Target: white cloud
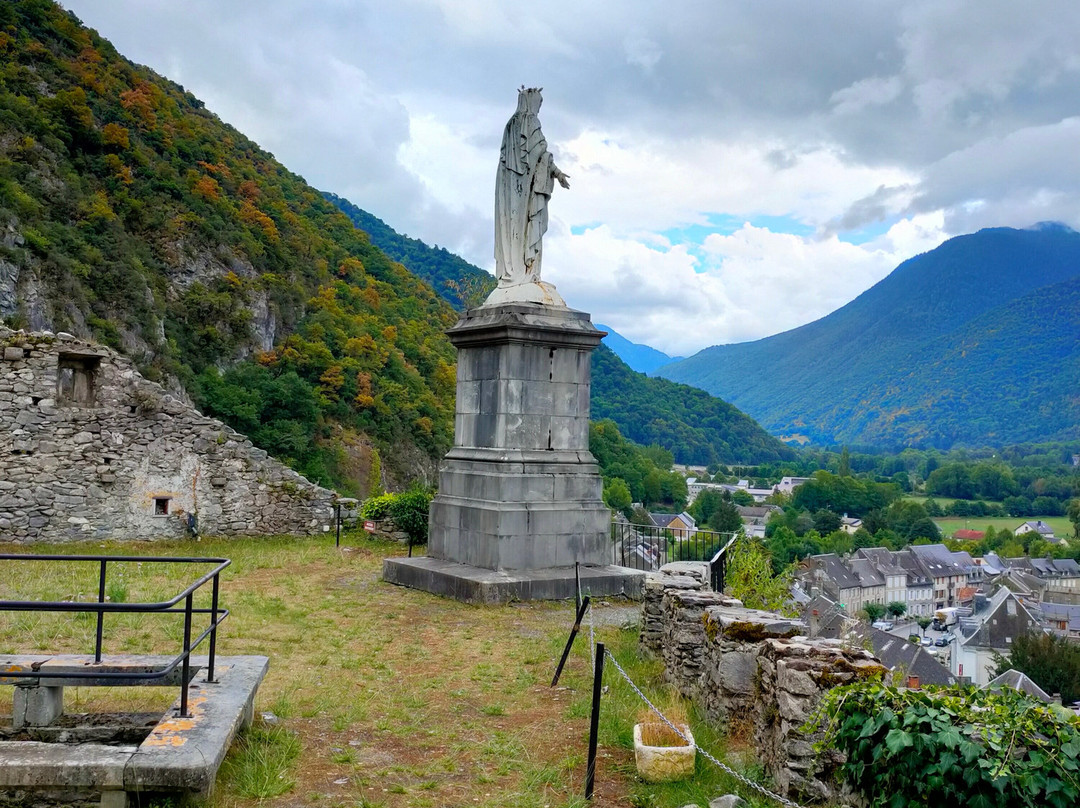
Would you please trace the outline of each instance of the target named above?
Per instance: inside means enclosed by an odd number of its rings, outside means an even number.
[[[695,257],[685,246],[647,245],[631,238],[621,238],[604,225],[574,236],[559,231],[545,245],[544,270],[572,306],[591,311],[595,320],[605,323],[634,341],[646,343],[672,354],[685,354],[709,345],[749,340],[811,322],[849,302],[854,288],[862,291],[884,277],[904,259],[937,246],[944,239],[940,215],[901,221],[873,243],[856,246],[836,239],[803,237],[746,225],[730,235],[710,235],[705,241],[701,257]]]

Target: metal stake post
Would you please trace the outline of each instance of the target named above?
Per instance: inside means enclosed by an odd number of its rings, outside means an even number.
[[[590,596],[585,596],[576,614],[575,623],[572,628],[550,687],[555,687],[559,680],[561,673],[571,651],[573,643],[580,628],[586,609],[589,608]]]
[[[596,649],[590,729],[585,791],[585,799],[592,800],[594,788],[599,719],[603,672],[605,653],[605,647],[603,643],[596,643]]]
[[[579,570],[580,562],[575,561],[575,569],[576,603],[577,608],[580,610],[582,601],[581,590],[581,586],[579,574]]]

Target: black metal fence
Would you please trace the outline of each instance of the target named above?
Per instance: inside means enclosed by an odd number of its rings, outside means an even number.
[[[708,531],[635,525],[627,522],[613,521],[611,525],[612,549],[612,564],[647,571],[655,570],[672,561],[709,561],[712,587],[715,591],[723,591],[729,556],[737,534]]]
[[[219,606],[220,574],[232,561],[222,558],[68,555],[0,554],[0,568],[13,580],[19,575],[9,562],[84,562],[98,564],[98,589],[96,602],[80,601],[42,601],[0,600],[0,611],[55,612],[94,613],[96,617],[95,663],[101,663],[105,614],[144,613],[183,614],[183,642],[181,651],[168,662],[149,671],[66,671],[51,673],[47,669],[24,671],[4,671],[3,678],[21,677],[45,680],[50,678],[86,680],[87,684],[161,684],[179,666],[181,670],[181,716],[188,716],[188,684],[193,675],[190,670],[190,658],[193,650],[209,637],[207,681],[214,682],[217,628],[230,612]],[[213,564],[214,567],[166,602],[106,602],[108,564],[116,562],[135,562],[145,564]],[[207,583],[212,583],[211,608],[194,608],[194,593]],[[192,639],[193,616],[209,614],[209,624],[196,638]]]

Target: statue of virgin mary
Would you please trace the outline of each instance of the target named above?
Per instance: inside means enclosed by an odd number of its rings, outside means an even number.
[[[495,245],[496,275],[499,287],[528,283],[539,283],[542,251],[542,238],[547,228],[547,206],[556,180],[565,188],[569,188],[568,177],[554,163],[541,130],[538,114],[542,101],[541,88],[522,88],[519,92],[517,109],[506,125],[503,136],[496,182],[495,219]]]

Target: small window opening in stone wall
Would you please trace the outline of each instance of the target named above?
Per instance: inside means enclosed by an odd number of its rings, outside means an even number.
[[[170,497],[154,497],[154,516],[166,516],[169,512]]]
[[[72,354],[61,354],[59,358],[57,378],[57,398],[60,403],[70,405],[94,406],[95,400],[95,379],[101,357]]]

